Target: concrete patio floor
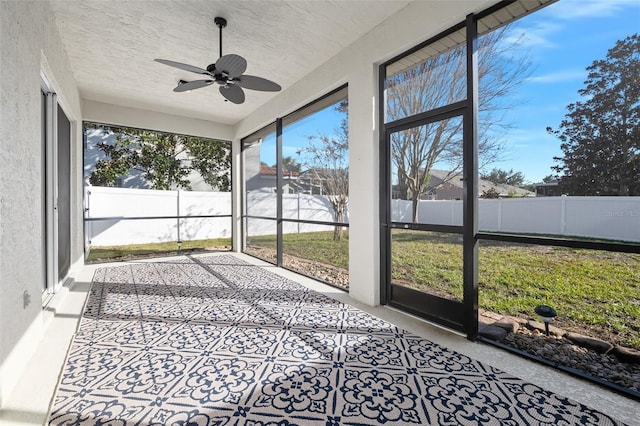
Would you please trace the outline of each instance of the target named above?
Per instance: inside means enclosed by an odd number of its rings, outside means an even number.
[[[236,254],[238,258],[267,268],[271,271],[298,282],[302,285],[356,307],[394,324],[401,328],[504,371],[553,392],[567,397],[631,425],[640,425],[638,414],[640,404],[636,401],[588,382],[484,344],[471,342],[464,337],[432,325],[414,317],[387,307],[370,307],[354,301],[341,291],[242,254]],[[113,264],[85,265],[72,288],[64,289],[64,297],[58,297],[46,308],[45,319],[48,323],[46,333],[37,351],[12,394],[0,411],[0,425],[40,425],[44,423],[67,352],[69,344],[78,324],[94,272],[97,268]]]

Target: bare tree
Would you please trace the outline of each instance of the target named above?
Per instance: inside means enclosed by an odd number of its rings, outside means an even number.
[[[349,189],[348,148],[348,121],[346,117],[348,102],[346,98],[336,106],[337,110],[346,114],[335,136],[320,135],[308,137],[309,145],[299,151],[298,155],[302,156],[304,165],[309,169],[303,172],[320,183],[323,193],[329,201],[333,209],[335,222],[342,223],[346,220]],[[342,239],[344,231],[344,226],[335,225],[333,239],[337,241]]]
[[[413,222],[417,222],[419,200],[430,179],[430,172],[436,163],[446,166],[449,172],[443,183],[455,177],[462,168],[463,140],[463,116],[455,116],[394,133],[391,137],[392,170],[396,176],[397,194],[399,198],[412,201]],[[503,27],[483,36],[479,41],[480,54],[478,63],[480,110],[478,134],[480,161],[487,164],[497,160],[505,148],[500,136],[510,125],[503,120],[503,112],[510,107],[503,98],[510,93],[531,73],[531,65],[524,55],[517,55],[516,51],[521,48],[517,42],[506,42],[510,27]],[[392,121],[407,117],[465,100],[467,87],[466,45],[460,45],[430,58],[410,68],[387,78],[386,83],[386,121]]]

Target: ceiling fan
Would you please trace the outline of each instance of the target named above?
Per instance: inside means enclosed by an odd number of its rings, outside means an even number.
[[[282,87],[274,82],[261,77],[243,74],[247,67],[247,62],[243,57],[233,54],[222,55],[222,29],[228,24],[225,18],[217,17],[213,20],[219,29],[220,37],[219,43],[220,49],[220,57],[215,63],[208,65],[205,69],[183,63],[162,59],[155,59],[157,62],[191,72],[207,76],[207,79],[190,81],[180,80],[178,84],[172,91],[177,92],[183,92],[208,86],[217,83],[221,94],[227,100],[237,104],[242,104],[245,100],[244,89],[273,92],[280,91]]]

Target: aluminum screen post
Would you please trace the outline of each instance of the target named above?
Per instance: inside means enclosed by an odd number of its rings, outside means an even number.
[[[465,120],[463,140],[463,167],[464,189],[463,200],[464,204],[463,223],[463,275],[464,279],[463,290],[464,317],[463,321],[467,339],[474,340],[478,337],[478,243],[477,239],[478,227],[478,184],[477,180],[478,170],[478,139],[477,135],[478,121],[478,70],[477,57],[478,53],[477,32],[477,23],[473,14],[469,14],[466,19],[467,67],[467,107],[465,113]]]

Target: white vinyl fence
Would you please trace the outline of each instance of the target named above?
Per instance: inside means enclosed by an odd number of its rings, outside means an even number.
[[[640,197],[592,197],[563,196],[557,197],[490,199],[480,199],[478,207],[478,225],[480,231],[570,236],[616,240],[631,242],[640,242]],[[418,222],[423,223],[462,226],[463,204],[462,200],[438,200],[436,201],[420,201],[418,211]],[[394,221],[403,222],[412,222],[412,206],[410,201],[394,200],[392,206],[392,216]]]
[[[165,191],[121,188],[91,187],[86,189],[85,204],[86,232],[87,245],[102,246],[135,244],[231,237],[231,217],[216,218],[196,217],[186,218],[186,216],[200,216],[231,215],[231,193],[225,192]],[[296,219],[329,222],[333,221],[333,210],[326,196],[299,194],[284,194],[283,199],[283,218],[288,219]],[[276,194],[258,191],[247,194],[247,215],[276,218]],[[276,234],[276,220],[247,219],[248,236],[271,235]],[[285,222],[283,229],[285,233],[297,233],[334,230],[332,226],[326,225],[289,223]]]
[[[334,222],[333,209],[327,197],[320,195],[298,194],[283,194],[283,219]],[[247,194],[246,208],[248,216],[277,217],[277,199],[276,194],[256,191]],[[276,222],[271,220],[247,218],[247,236],[276,235]],[[330,231],[334,229],[331,225],[310,224],[302,223],[283,222],[283,233],[298,233],[324,231]]]
[[[85,218],[91,219],[102,218],[110,218],[106,220],[90,220],[85,222],[85,237],[91,246],[102,246],[153,243],[173,241],[183,241],[214,238],[231,238],[231,217],[214,218],[204,217],[185,218],[185,216],[204,216],[231,215],[231,194],[226,192],[164,191],[156,190],[95,187],[86,188],[85,199]],[[125,219],[139,217],[144,219]],[[157,219],[146,219],[155,216]]]
[[[90,245],[99,246],[216,238],[227,238],[231,236],[231,217],[212,218],[187,216],[231,215],[231,193],[184,191],[164,191],[95,187],[89,187],[85,196],[86,218],[109,218],[109,220],[86,221],[86,237]],[[576,236],[636,242],[640,242],[640,197],[562,197],[523,198],[479,200],[479,227],[480,231]],[[334,220],[331,205],[325,196],[286,193],[283,197],[283,218],[329,222]],[[462,225],[462,200],[421,201],[419,205],[419,222],[446,225]],[[247,215],[276,218],[276,193],[251,192],[247,200]],[[272,220],[248,219],[248,236],[275,235],[276,222]],[[392,206],[393,221],[412,222],[411,201],[394,200]],[[333,226],[284,222],[284,233],[294,233],[332,230]],[[165,219],[125,219],[131,217],[172,217]]]

